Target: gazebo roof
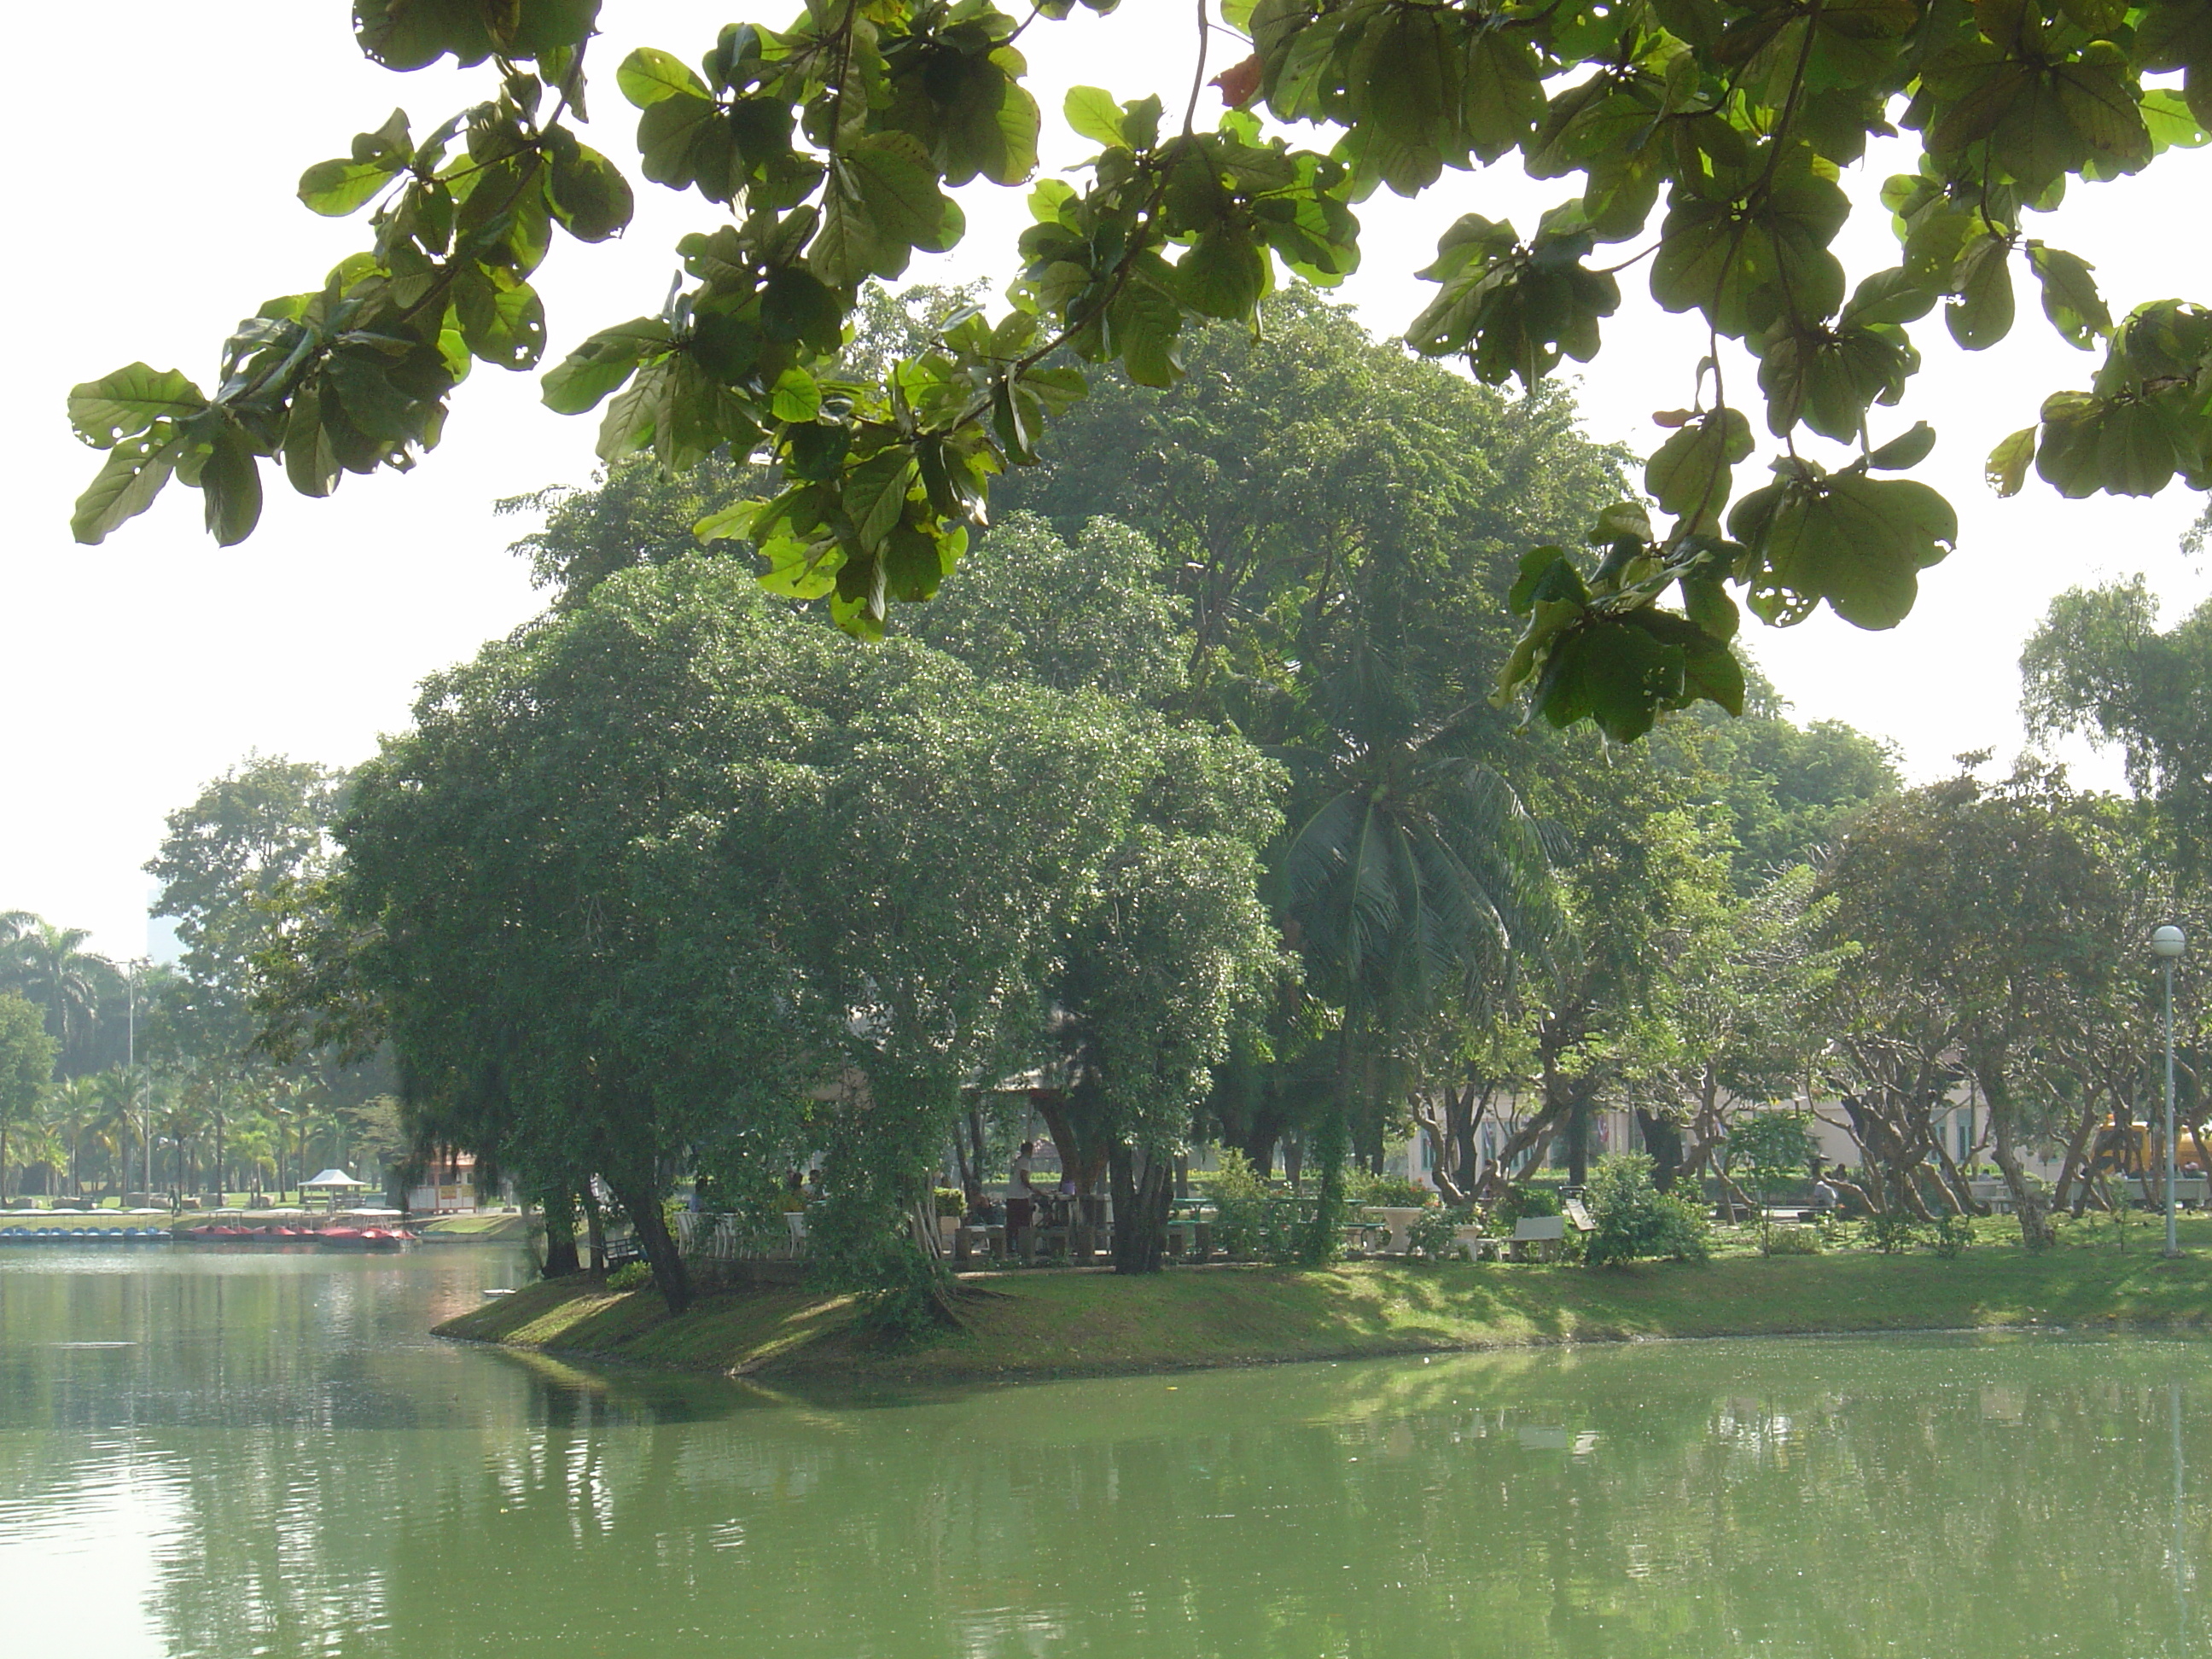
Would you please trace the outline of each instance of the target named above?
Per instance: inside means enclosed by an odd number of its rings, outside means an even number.
[[[302,1188],[364,1188],[369,1183],[356,1179],[339,1168],[329,1168],[301,1184]]]

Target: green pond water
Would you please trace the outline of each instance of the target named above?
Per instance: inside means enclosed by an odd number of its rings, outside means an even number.
[[[106,1659],[264,1655],[864,1656],[1102,1656],[1121,1659],[1627,1656],[2129,1656],[2212,1654],[2197,1565],[2212,1551],[2212,1346],[2182,1340],[2034,1337],[1675,1344],[1042,1384],[926,1398],[811,1398],[639,1373],[606,1373],[428,1338],[427,1327],[517,1278],[519,1259],[494,1246],[427,1248],[399,1258],[192,1249],[0,1247],[0,1653]]]

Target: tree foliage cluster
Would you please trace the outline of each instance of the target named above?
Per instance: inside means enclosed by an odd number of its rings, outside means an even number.
[[[657,531],[750,486],[734,466],[668,480],[639,463],[558,500],[519,548],[555,589],[546,620],[428,690],[412,733],[365,775],[330,908],[343,923],[278,957],[271,997],[393,1032],[420,1124],[508,1160],[555,1208],[599,1176],[635,1214],[688,1165],[732,1201],[764,1205],[789,1157],[826,1147],[836,1202],[813,1232],[852,1283],[913,1287],[915,1194],[961,1126],[961,1091],[1042,1065],[1042,1109],[1073,1179],[1112,1182],[1118,1215],[1140,1217],[1164,1198],[1170,1159],[1195,1140],[1318,1171],[1323,1201],[1298,1248],[1319,1250],[1352,1164],[1377,1165],[1387,1137],[1426,1123],[1443,1150],[1442,1179],[1474,1187],[1481,1113],[1525,1094],[1497,1170],[1558,1145],[1586,1161],[1597,1108],[1710,1015],[1664,1000],[1706,970],[1713,930],[1804,931],[1803,878],[1778,899],[1769,876],[1893,775],[1881,748],[1845,730],[1800,731],[1764,699],[1740,725],[1674,720],[1652,745],[1607,755],[1584,735],[1520,741],[1486,695],[1514,644],[1496,611],[1525,538],[1582,521],[1616,489],[1620,458],[1583,438],[1557,393],[1514,402],[1369,338],[1340,310],[1285,295],[1261,339],[1227,327],[1194,338],[1194,374],[1160,397],[1115,380],[1073,417],[1074,457],[1025,476],[1020,503],[872,666],[782,595],[747,602],[741,544],[685,550]],[[981,733],[1034,726],[1040,758],[991,761],[997,795],[980,805]],[[1242,799],[1278,775],[1280,793],[1200,833],[1192,801]],[[885,311],[860,350],[944,305],[923,292]],[[1062,862],[1053,879],[995,861],[1009,834]],[[1114,764],[1053,713],[1079,707],[1111,734]],[[1229,1015],[1214,961],[1244,963],[1243,1018]],[[789,798],[744,779],[838,779]],[[1127,765],[1162,769],[1121,807]],[[668,828],[684,814],[744,834]],[[1777,958],[1749,944],[1745,980]],[[1143,760],[1177,732],[1178,759]]]
[[[1641,483],[1528,553],[1507,596],[1522,633],[1498,680],[1557,725],[1590,721],[1621,739],[1699,700],[1741,710],[1740,610],[1784,626],[1825,606],[1863,629],[1895,626],[1958,536],[1954,509],[1909,477],[1936,434],[1897,416],[1921,360],[1911,332],[1939,307],[1953,339],[1978,351],[2009,333],[2024,283],[2063,339],[2101,358],[2084,390],[2059,391],[1989,459],[1991,482],[2008,494],[2033,470],[2067,496],[2205,483],[2212,428],[2197,384],[2212,354],[2212,317],[2181,300],[2155,299],[2116,318],[2086,260],[2033,234],[2070,187],[2140,173],[2164,149],[2203,143],[2212,42],[2192,0],[1820,0],[1782,6],[1718,0],[1583,0],[1533,8],[1475,0],[1228,0],[1197,9],[1188,89],[1170,99],[1072,88],[1059,116],[1092,150],[1076,182],[1033,179],[1043,122],[1018,40],[1073,9],[1052,0],[1020,21],[986,0],[818,0],[783,27],[733,21],[693,56],[640,47],[615,68],[614,89],[637,112],[635,164],[623,166],[579,138],[599,0],[378,0],[353,8],[363,52],[398,72],[444,61],[484,69],[483,100],[428,124],[400,112],[301,175],[301,202],[329,216],[369,210],[368,243],[311,289],[267,301],[228,341],[213,390],[139,362],[76,389],[70,419],[106,461],[77,508],[76,533],[97,542],[176,480],[200,490],[218,540],[245,537],[258,515],[264,461],[306,495],[326,495],[345,472],[410,466],[441,434],[450,393],[473,362],[518,371],[540,363],[550,327],[532,278],[556,241],[605,242],[630,219],[635,173],[715,210],[678,248],[684,273],[659,310],[596,331],[544,375],[544,401],[567,414],[599,409],[607,463],[647,453],[676,474],[719,452],[775,469],[775,490],[697,524],[759,549],[770,592],[824,604],[845,628],[878,635],[895,602],[931,599],[988,518],[993,480],[1053,453],[1052,428],[1103,374],[1152,388],[1185,385],[1209,323],[1252,324],[1283,273],[1326,287],[1358,262],[1358,204],[1379,188],[1406,197],[1509,157],[1563,194],[1533,227],[1468,215],[1444,230],[1425,276],[1437,290],[1406,337],[1493,386],[1596,356],[1625,271],[1642,264],[1660,306],[1703,319],[1708,337]],[[963,307],[896,356],[854,362],[844,354],[866,284],[961,241],[959,189],[979,182],[1031,189],[1000,315]],[[1919,155],[1881,189],[1899,248],[1893,266],[1848,273],[1832,249],[1853,209],[1839,173],[1901,131]],[[1739,485],[1759,416],[1778,447],[1766,483]],[[1226,108],[1199,115],[1220,37],[1243,58],[1212,76]],[[1724,340],[1751,355],[1758,390],[1723,380]],[[1800,447],[1809,435],[1856,452],[1831,465]]]
[[[899,1314],[926,1295],[933,1176],[970,1087],[1066,1053],[1096,1139],[1152,1194],[1239,1014],[1272,969],[1277,949],[1255,895],[1254,863],[1279,819],[1275,771],[1233,734],[1165,718],[1006,664],[990,678],[919,642],[865,653],[763,593],[730,562],[696,557],[602,581],[584,599],[426,685],[413,728],[356,775],[325,941],[373,991],[419,1129],[493,1155],[552,1208],[597,1180],[629,1214],[671,1304],[689,1297],[688,1271],[659,1207],[678,1172],[694,1169],[741,1210],[770,1212],[784,1170],[822,1150],[830,1197],[811,1236],[826,1268]]]
[[[329,1054],[295,1054],[283,1063],[256,1047],[252,920],[286,888],[277,869],[297,860],[279,852],[256,873],[230,832],[247,824],[263,848],[311,848],[321,836],[329,790],[300,787],[302,780],[330,781],[320,769],[252,756],[175,813],[156,870],[167,870],[166,900],[196,943],[184,963],[117,963],[90,951],[85,930],[56,927],[25,912],[0,913],[0,997],[10,1004],[6,1067],[25,1087],[0,1097],[0,1190],[75,1198],[142,1192],[288,1191],[317,1169],[362,1160],[374,1183],[404,1152],[387,1073]]]

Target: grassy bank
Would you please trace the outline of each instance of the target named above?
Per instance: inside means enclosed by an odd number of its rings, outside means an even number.
[[[684,1369],[776,1376],[943,1381],[1090,1374],[1584,1341],[2039,1325],[2198,1325],[2212,1323],[2212,1248],[2168,1263],[2142,1231],[2133,1249],[2067,1247],[2033,1258],[2013,1248],[1978,1248],[1956,1261],[1856,1253],[1793,1258],[1725,1257],[1704,1268],[1653,1264],[1626,1271],[1544,1266],[1354,1264],[1315,1273],[1254,1267],[1186,1269],[1138,1279],[1098,1272],[1020,1272],[964,1281],[978,1292],[963,1302],[968,1328],[915,1351],[881,1353],[855,1338],[845,1301],[796,1290],[708,1297],[682,1319],[669,1320],[652,1291],[614,1292],[588,1278],[529,1286],[438,1328],[441,1334]]]
[[[525,1238],[528,1232],[526,1218],[520,1213],[465,1213],[441,1218],[427,1223],[419,1230],[422,1237],[465,1238],[483,1242]]]

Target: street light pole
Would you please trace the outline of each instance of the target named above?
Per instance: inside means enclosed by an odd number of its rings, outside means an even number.
[[[145,958],[126,960],[126,1074],[129,1079],[132,1103],[139,1107],[144,1175],[144,1191],[149,1200],[152,1189],[152,1158],[149,1114],[140,1094],[135,1058],[136,980],[142,967],[150,965]],[[125,1162],[123,1186],[127,1189],[127,1154]]]
[[[2164,1090],[2165,1212],[2165,1255],[2171,1259],[2179,1255],[2177,1232],[2177,1139],[2172,1020],[2172,979],[2174,962],[2185,950],[2185,936],[2179,927],[2168,924],[2155,929],[2150,940],[2152,951],[2162,959],[2164,988],[2165,1086]]]

